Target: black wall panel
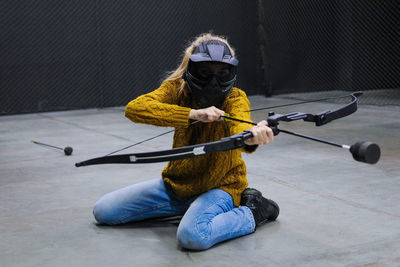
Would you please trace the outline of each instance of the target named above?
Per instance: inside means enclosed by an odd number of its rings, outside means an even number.
[[[265,0],[261,3],[265,14],[262,19],[268,46],[268,68],[270,72],[269,79],[272,94],[330,90],[362,90],[400,88],[400,52],[398,48],[400,41],[400,1],[395,0],[377,1],[321,1],[317,0],[299,1],[284,1]],[[400,98],[400,92],[394,96]]]
[[[239,77],[238,85],[250,94],[257,92],[257,88],[256,23],[255,15],[257,5],[252,1],[211,1],[175,1],[171,0],[123,1],[92,0],[50,1],[43,0],[29,1],[0,1],[0,114],[6,114],[97,107],[119,106],[124,105],[137,96],[157,88],[165,74],[177,67],[184,49],[191,39],[201,33],[211,31],[217,34],[228,36],[232,44],[237,50],[240,61]]]
[[[134,0],[79,0],[61,1],[39,0],[34,1],[22,0],[17,1],[3,0],[0,4],[0,114],[9,114],[99,107],[122,106],[139,95],[157,88],[167,72],[176,68],[181,58],[184,48],[193,37],[208,31],[227,36],[237,51],[240,62],[238,86],[250,94],[276,94],[311,91],[393,89],[394,94],[390,98],[400,98],[400,72],[400,53],[398,47],[400,40],[400,2],[396,0],[376,1],[322,1],[316,0],[298,1],[252,0],[205,0],[201,1],[151,0],[142,1]]]

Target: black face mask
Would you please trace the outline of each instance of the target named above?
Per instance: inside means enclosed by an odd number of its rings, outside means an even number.
[[[224,42],[217,40],[210,40],[202,43],[196,48],[190,58],[188,67],[184,73],[182,78],[187,82],[188,88],[191,94],[194,105],[198,108],[204,108],[212,106],[220,108],[228,95],[231,93],[233,86],[236,80],[236,68],[238,64],[238,60],[232,56],[228,46]],[[214,73],[213,71],[202,73],[198,68],[202,62],[206,62],[220,64],[226,64],[230,72]]]
[[[214,74],[212,74],[206,77],[200,77],[197,75],[192,75],[190,71],[186,70],[184,77],[185,81],[187,81],[189,89],[191,93],[192,99],[197,108],[204,108],[208,107],[213,106],[220,108],[228,95],[232,92],[233,85],[236,80],[236,73],[231,73],[230,75],[222,77]]]

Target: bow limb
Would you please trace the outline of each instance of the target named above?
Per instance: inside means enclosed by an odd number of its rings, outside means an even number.
[[[270,116],[268,118],[268,122],[270,126],[277,126],[279,123],[279,121],[293,121],[302,119],[302,120],[310,122],[314,122],[316,126],[324,125],[332,121],[340,118],[345,117],[357,111],[357,105],[358,97],[362,95],[362,92],[356,92],[351,94],[350,93],[351,98],[351,102],[344,106],[338,108],[334,110],[329,110],[315,114],[305,113],[299,112],[295,112],[287,114],[280,114],[270,113]]]
[[[307,121],[314,122],[316,126],[320,126],[328,123],[334,120],[344,117],[348,116],[357,111],[357,105],[358,97],[362,95],[364,93],[362,92],[355,92],[351,94],[350,93],[351,98],[351,102],[348,104],[344,106],[334,110],[330,110],[319,113],[313,116],[308,117],[303,120]]]
[[[185,159],[216,152],[231,150],[244,147],[246,140],[252,137],[252,133],[245,131],[238,134],[223,138],[217,141],[189,146],[182,147],[166,150],[150,152],[117,155],[105,156],[91,159],[74,164],[77,167],[100,164],[109,164],[116,163],[129,164],[150,163],[170,161]]]
[[[250,112],[263,110],[277,108],[285,107],[290,106],[299,105],[308,103],[319,102],[328,100],[337,99],[348,97],[349,97],[349,94],[345,95],[325,98],[310,100],[302,101],[293,103],[276,105],[267,107],[256,108],[254,109],[248,110],[245,112]],[[353,93],[357,97],[363,94],[361,91]],[[351,93],[350,96],[352,95]]]

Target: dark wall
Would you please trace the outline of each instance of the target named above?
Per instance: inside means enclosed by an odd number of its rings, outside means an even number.
[[[165,73],[176,68],[186,45],[195,35],[212,30],[216,34],[228,36],[231,43],[237,50],[240,61],[238,85],[249,94],[254,94],[260,90],[257,79],[257,62],[256,10],[256,2],[244,0],[236,1],[190,0],[184,1],[164,0],[128,1],[84,0],[54,1],[43,0],[29,1],[13,1],[0,1],[0,114],[6,114],[97,107],[119,106],[124,105],[137,96],[157,88]]]
[[[400,41],[400,1],[394,0],[378,1],[324,1],[225,0],[147,1],[129,0],[79,0],[61,1],[39,0],[34,1],[22,0],[18,1],[4,0],[0,2],[0,114],[8,114],[124,105],[137,96],[156,89],[167,72],[176,68],[186,45],[194,36],[211,30],[215,33],[228,36],[240,59],[238,86],[250,94],[263,94],[270,95],[283,93],[331,90],[363,90],[393,88],[400,88],[400,51],[397,46]],[[394,97],[400,98],[400,89]]]
[[[396,0],[374,1],[322,1],[318,0],[300,1],[284,1],[264,0],[262,6],[265,12],[262,18],[268,49],[268,57],[269,81],[272,94],[295,92],[330,90],[364,90],[400,87],[400,50],[398,49],[400,41],[400,1]]]

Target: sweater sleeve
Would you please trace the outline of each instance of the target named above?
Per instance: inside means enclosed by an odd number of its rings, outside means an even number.
[[[184,107],[178,105],[179,87],[180,87],[178,82],[164,82],[159,88],[147,94],[142,95],[128,103],[125,109],[125,116],[134,122],[139,123],[151,124],[157,126],[180,127],[188,124],[189,118],[190,108]]]
[[[227,106],[225,110],[232,117],[247,121],[251,121],[251,113],[249,112],[250,108],[250,103],[245,92],[235,87],[230,96],[228,97]],[[228,123],[230,130],[230,134],[232,135],[240,133],[253,127],[251,124],[243,123],[235,121],[229,121]],[[259,145],[254,145],[250,146],[246,145],[242,150],[242,152],[250,153],[255,152]]]

